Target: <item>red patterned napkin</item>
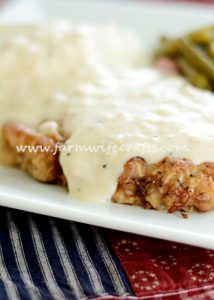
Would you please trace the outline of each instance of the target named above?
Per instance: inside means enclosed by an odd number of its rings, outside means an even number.
[[[214,251],[176,243],[119,232],[109,232],[109,239],[113,249],[120,261],[130,281],[133,291],[139,299],[162,299],[166,300],[171,299],[175,300],[180,299],[193,299],[197,300],[214,299]]]

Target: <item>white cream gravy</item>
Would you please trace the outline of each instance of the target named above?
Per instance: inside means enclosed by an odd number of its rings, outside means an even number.
[[[62,25],[5,27],[0,30],[0,126],[9,119],[21,120],[32,126],[38,126],[43,120],[60,121],[63,129],[69,137],[63,150],[60,155],[60,162],[67,179],[71,196],[81,200],[94,201],[109,200],[115,191],[118,178],[122,171],[125,162],[135,156],[141,156],[149,163],[154,163],[169,155],[182,158],[189,158],[195,163],[214,161],[214,124],[213,120],[214,112],[214,95],[208,92],[197,90],[180,77],[163,74],[154,69],[136,67],[141,55],[141,49],[135,37],[112,28],[97,29],[86,27],[75,28],[68,24]]]

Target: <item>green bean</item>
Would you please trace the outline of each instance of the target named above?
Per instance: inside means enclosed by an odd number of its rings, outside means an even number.
[[[161,47],[158,48],[155,52],[155,57],[172,56],[176,56],[178,53],[177,48],[174,42],[174,40],[164,40],[166,41],[162,41]]]
[[[210,59],[206,53],[201,51],[191,44],[187,38],[181,38],[176,40],[176,45],[178,49],[179,49],[181,53],[187,61],[201,72],[203,72],[214,84],[214,64],[212,60]]]
[[[205,89],[212,90],[212,87],[207,77],[200,73],[190,64],[183,58],[178,58],[176,61],[182,72],[192,84],[199,88]]]
[[[211,59],[214,59],[214,40],[208,47],[208,54],[210,55]]]
[[[200,88],[210,89],[214,89],[214,26],[209,26],[190,33],[182,37],[174,39],[169,39],[165,36],[161,36],[160,46],[155,52],[155,58],[168,57],[177,62],[181,69],[183,73],[191,83]]]
[[[210,26],[210,27],[205,28],[191,33],[186,36],[191,39],[194,43],[198,44],[202,44],[209,45],[211,42],[213,38],[214,30],[214,26]]]

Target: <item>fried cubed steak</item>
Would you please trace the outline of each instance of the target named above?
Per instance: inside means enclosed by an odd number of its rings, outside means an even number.
[[[203,163],[195,166],[190,160],[167,157],[155,164],[147,164],[143,158],[139,157],[134,157],[125,164],[123,172],[119,178],[117,188],[111,201],[123,204],[138,205],[148,208],[159,209],[166,209],[170,212],[181,211],[190,211],[194,209],[201,211],[208,211],[214,209],[214,163]],[[2,130],[3,148],[7,163],[21,168],[26,171],[37,180],[44,182],[51,182],[66,186],[66,179],[63,174],[59,161],[59,153],[53,155],[56,143],[64,141],[59,134],[53,135],[42,133],[18,122],[9,122],[4,125]],[[27,151],[21,152],[17,152],[17,147],[22,145],[38,146],[49,147],[49,151],[41,152],[43,151],[31,152]]]
[[[3,149],[6,164],[13,166],[17,166],[26,171],[33,177],[38,180],[42,182],[52,183],[58,183],[65,186],[66,181],[62,172],[61,167],[59,163],[59,153],[55,151],[57,142],[61,142],[63,140],[57,135],[49,135],[41,133],[30,127],[22,123],[18,122],[14,122],[10,121],[5,124],[2,129]],[[28,148],[23,148],[27,145]]]
[[[113,202],[141,205],[145,207],[157,209],[166,208],[169,212],[182,211],[189,211],[195,208],[200,211],[208,211],[214,209],[214,163],[203,163],[195,166],[190,160],[167,157],[163,159],[158,163],[154,164],[147,164],[143,158],[135,157],[130,160],[125,164],[123,172],[119,179],[118,186],[113,198]]]

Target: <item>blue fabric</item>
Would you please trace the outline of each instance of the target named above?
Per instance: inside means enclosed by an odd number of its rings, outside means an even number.
[[[127,278],[122,269],[119,262],[112,251],[107,239],[105,230],[95,227],[62,220],[23,212],[0,207],[0,300],[13,299],[11,300],[22,299],[54,299],[58,300],[71,299],[91,299],[103,296],[115,296],[119,297],[132,296],[133,294]]]

